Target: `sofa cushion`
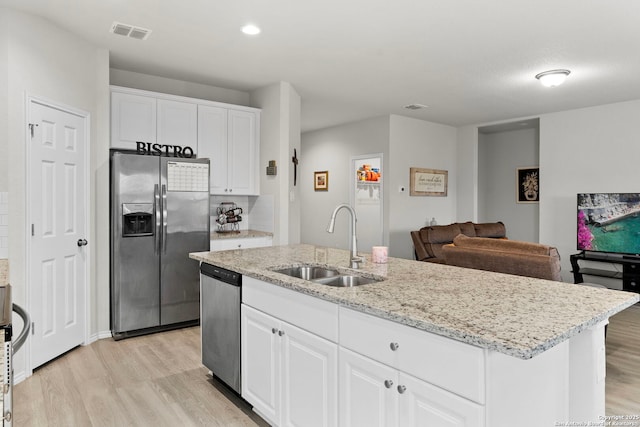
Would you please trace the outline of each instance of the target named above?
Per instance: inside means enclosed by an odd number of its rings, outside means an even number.
[[[447,244],[452,242],[455,236],[461,233],[460,229],[457,224],[450,224],[452,225],[440,226],[433,226],[425,227],[420,230],[420,238],[424,243],[429,257],[437,257],[439,258],[443,256],[442,249],[442,244]]]
[[[472,238],[460,234],[454,238],[453,244],[444,246],[443,251],[447,264],[456,266],[552,280],[561,281],[560,268],[560,257],[556,248],[546,245],[530,242],[476,237]]]
[[[456,223],[460,229],[461,233],[467,236],[471,237],[475,237],[477,234],[476,235],[476,230],[473,222],[466,222],[464,223]]]
[[[420,261],[437,262],[445,262],[443,257],[442,246],[453,242],[454,237],[460,234],[472,237],[477,235],[476,224],[470,221],[461,223],[453,223],[448,225],[434,226],[427,226],[420,229],[410,232],[414,247],[415,258]],[[500,223],[484,223],[478,228],[484,237],[489,237],[506,238],[506,233],[504,224]]]
[[[446,264],[454,266],[490,271],[529,277],[558,281],[562,280],[560,272],[560,262],[559,257],[528,253],[510,252],[501,250],[472,248],[466,247],[460,247],[452,245],[445,246],[444,251],[446,259]]]
[[[513,240],[478,237],[472,238],[460,234],[453,239],[453,243],[457,246],[471,248],[486,249],[499,250],[518,253],[546,255],[548,256],[557,255],[557,249],[547,245],[537,243]]]
[[[506,230],[504,224],[501,222],[494,223],[481,223],[473,224],[475,231],[475,236],[479,237],[496,238],[502,238],[506,237]],[[473,236],[467,233],[462,233],[468,236]]]

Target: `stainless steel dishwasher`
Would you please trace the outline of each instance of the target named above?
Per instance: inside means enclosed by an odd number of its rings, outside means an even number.
[[[201,290],[201,323],[202,363],[217,377],[239,394],[241,390],[241,358],[240,349],[241,343],[240,336],[241,332],[240,315],[242,276],[238,273],[208,264],[202,263],[200,268]]]

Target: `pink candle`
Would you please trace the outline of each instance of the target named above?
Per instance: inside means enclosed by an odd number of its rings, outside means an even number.
[[[372,249],[372,261],[375,263],[385,263],[387,262],[388,254],[388,248],[385,246],[373,246]]]

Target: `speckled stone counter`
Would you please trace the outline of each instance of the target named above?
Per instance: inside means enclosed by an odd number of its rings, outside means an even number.
[[[232,239],[243,238],[251,238],[272,236],[274,233],[260,231],[256,230],[240,230],[236,232],[226,232],[220,233],[213,231],[210,236],[210,240]]]
[[[632,305],[639,300],[638,294],[455,267],[395,258],[390,258],[386,264],[373,264],[369,254],[358,274],[385,279],[381,282],[349,288],[339,288],[318,284],[277,273],[271,270],[303,264],[337,267],[339,271],[349,272],[349,251],[309,245],[292,245],[228,251],[191,253],[190,258],[235,271],[248,276],[339,304],[363,312],[471,344],[523,359],[529,359],[564,341]]]

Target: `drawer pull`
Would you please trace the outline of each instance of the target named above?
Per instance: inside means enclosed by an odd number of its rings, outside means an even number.
[[[403,394],[406,390],[406,386],[402,385],[398,385],[397,388],[398,392],[401,394]]]
[[[395,342],[392,342],[390,345],[390,347],[392,351],[396,351],[399,347],[399,344]]]
[[[384,383],[385,387],[389,389],[393,386],[393,381],[391,380],[385,380]]]

